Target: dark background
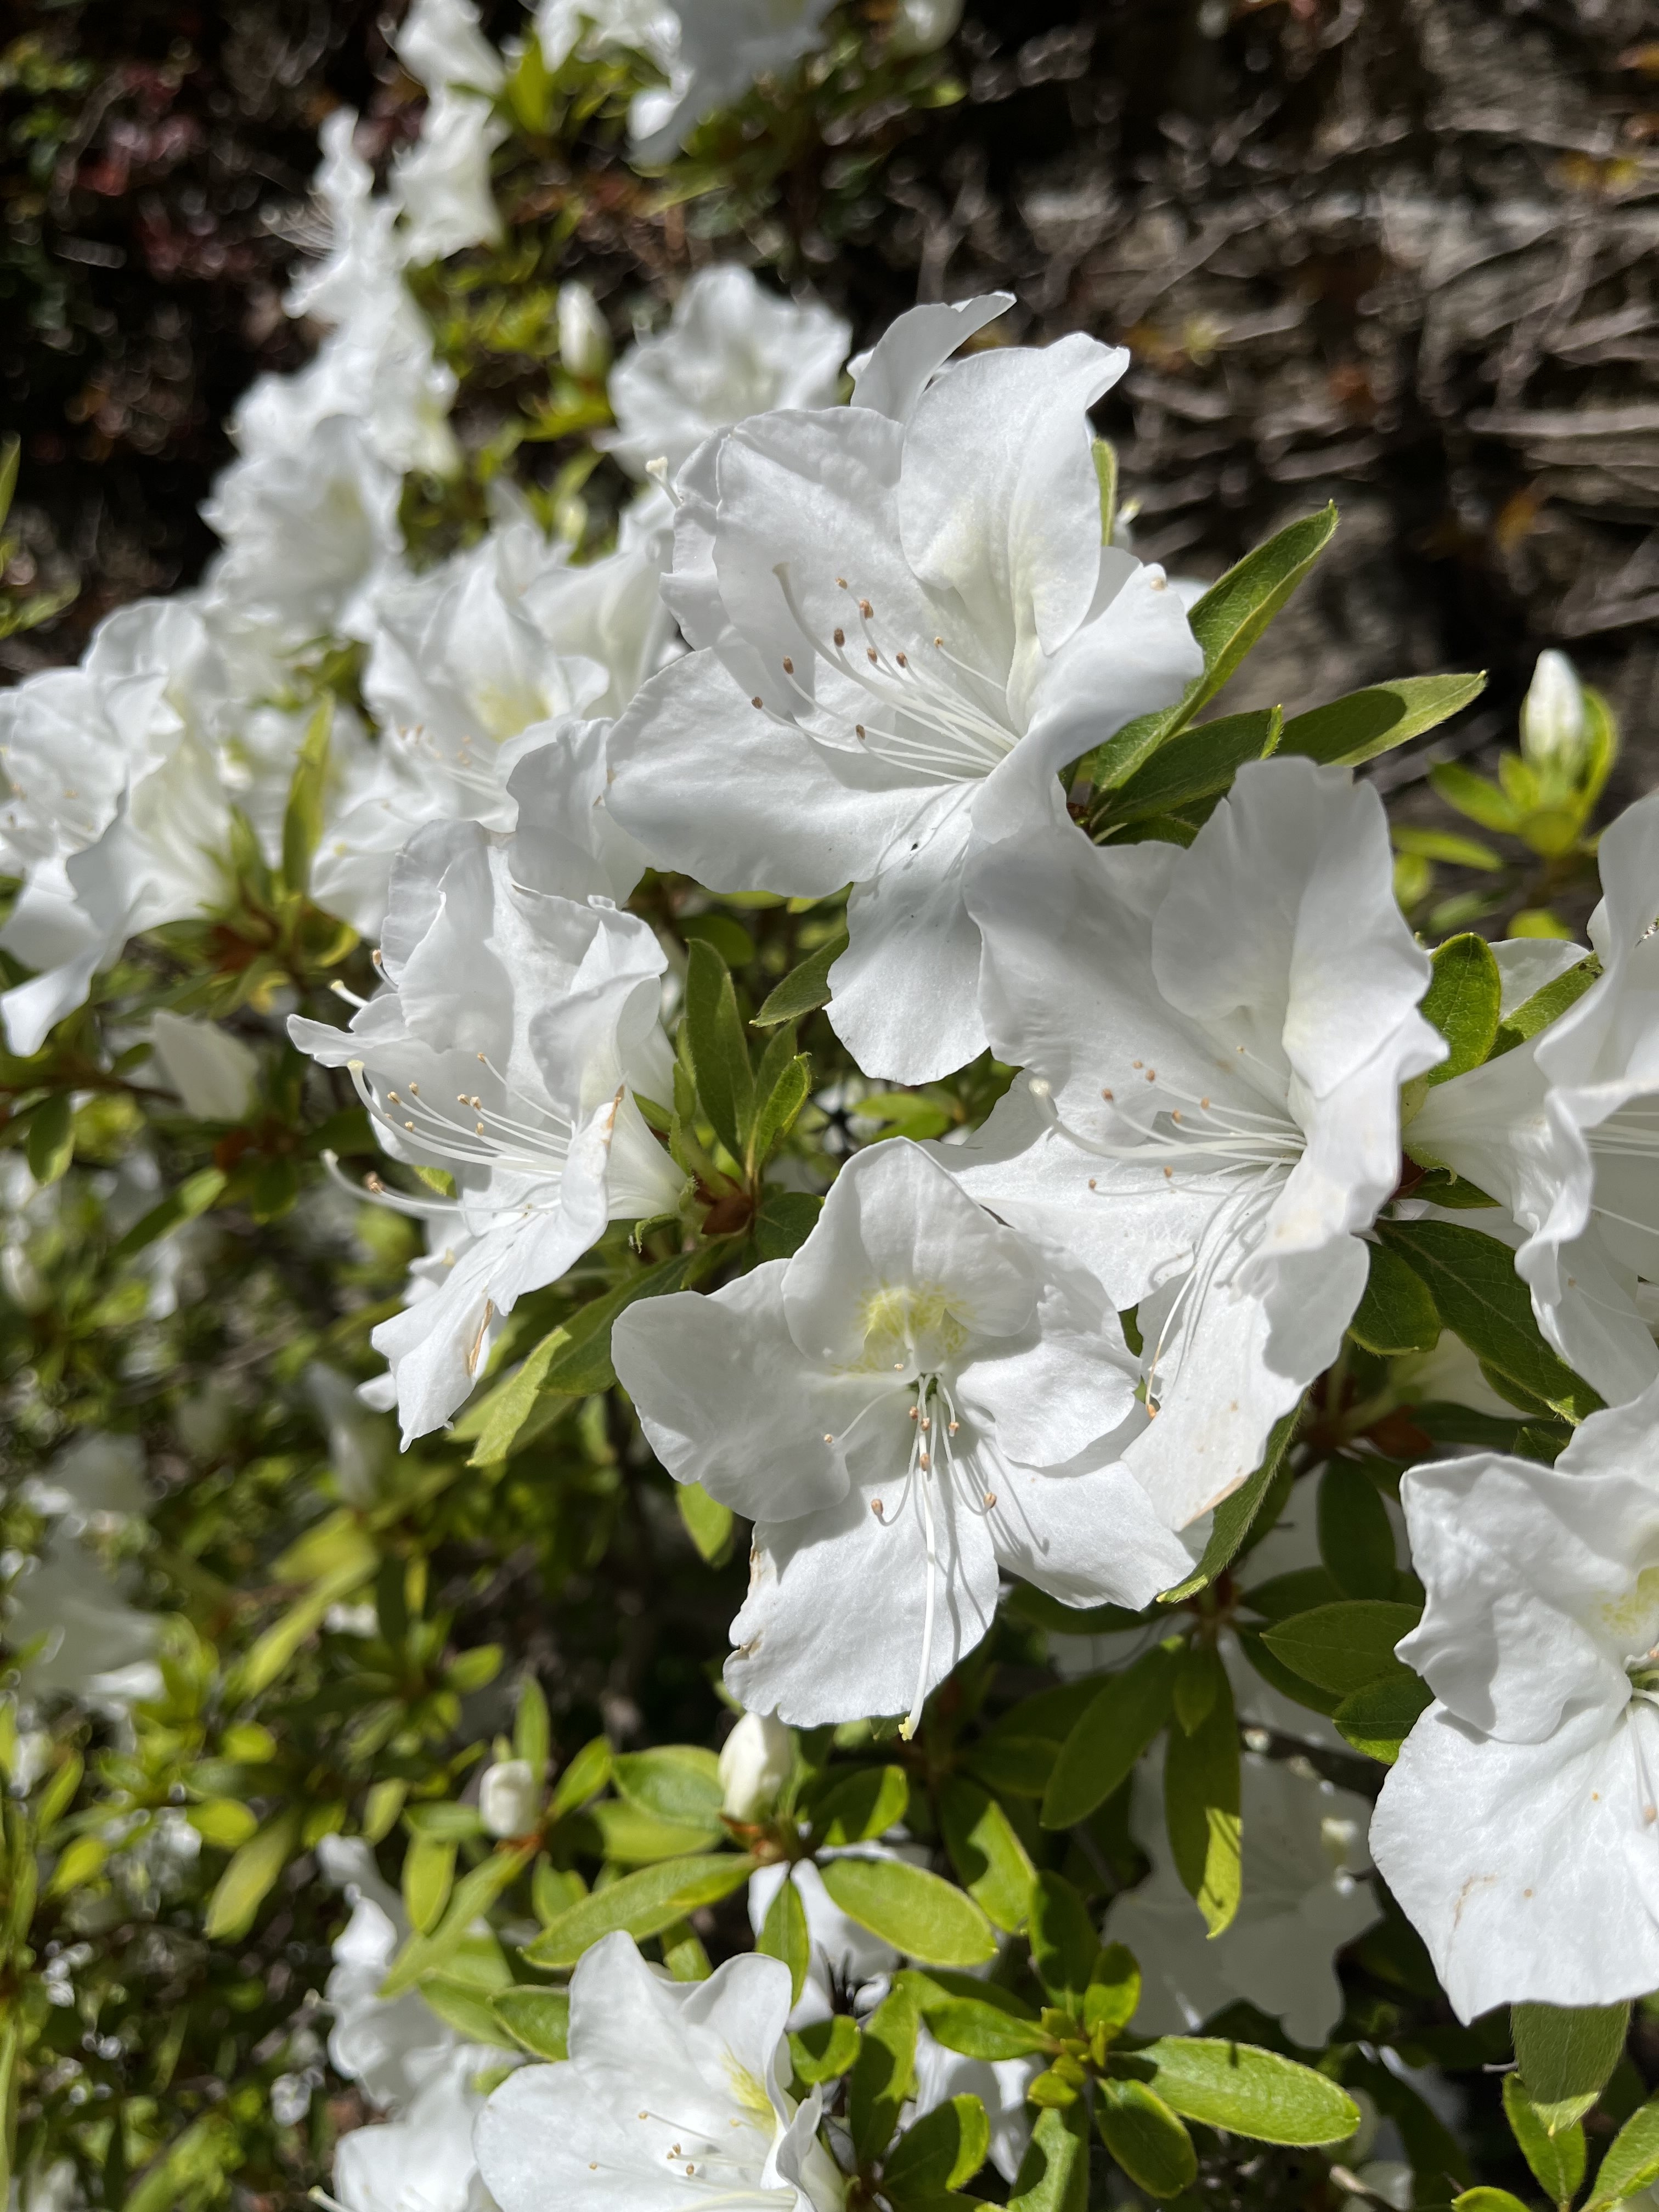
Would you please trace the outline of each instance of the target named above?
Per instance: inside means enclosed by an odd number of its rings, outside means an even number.
[[[1137,547],[1182,573],[1212,575],[1273,525],[1335,496],[1344,519],[1332,552],[1248,671],[1242,703],[1315,701],[1382,676],[1459,665],[1492,672],[1482,708],[1382,770],[1408,811],[1432,805],[1409,785],[1429,750],[1476,753],[1507,736],[1536,650],[1563,644],[1620,710],[1628,743],[1614,797],[1646,787],[1659,595],[1659,9],[1631,0],[1097,0],[1094,6],[976,3],[951,56],[968,97],[934,112],[868,110],[846,143],[809,144],[737,233],[700,238],[698,206],[653,217],[603,147],[587,161],[580,217],[561,266],[589,276],[625,332],[627,300],[714,252],[744,254],[847,307],[863,342],[914,299],[1008,285],[1030,337],[1079,327],[1129,343],[1134,363],[1102,412],[1140,509]],[[321,116],[343,100],[364,112],[380,153],[415,129],[419,97],[386,45],[398,13],[350,0],[239,0],[214,9],[131,0],[15,8],[0,60],[4,216],[0,234],[0,367],[6,419],[23,437],[18,582],[79,580],[79,597],[54,623],[0,644],[10,673],[76,656],[94,622],[120,601],[190,580],[211,548],[194,510],[228,453],[222,420],[255,373],[301,362],[314,337],[281,313],[284,272],[308,234],[306,195]],[[506,372],[465,380],[459,427],[478,442],[517,398]],[[502,39],[524,21],[512,0],[488,24]],[[547,202],[532,191],[508,215],[520,226]]]

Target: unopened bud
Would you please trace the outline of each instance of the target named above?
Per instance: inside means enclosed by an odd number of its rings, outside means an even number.
[[[533,1829],[542,1807],[542,1788],[528,1761],[514,1759],[490,1765],[481,1777],[478,1801],[480,1816],[486,1832],[498,1838],[521,1837]]]
[[[1532,682],[1522,706],[1520,718],[1522,751],[1528,764],[1543,772],[1576,782],[1584,767],[1587,716],[1583,687],[1570,659],[1556,650],[1545,650],[1538,657]]]
[[[557,326],[560,354],[564,366],[572,375],[585,381],[597,381],[605,374],[612,355],[609,331],[589,289],[580,283],[571,281],[561,285],[557,301]]]
[[[790,1730],[775,1717],[746,1711],[728,1736],[719,1757],[719,1778],[722,1790],[722,1812],[727,1818],[741,1821],[753,1821],[770,1812],[793,1765],[793,1739]]]
[[[963,14],[963,0],[899,0],[890,34],[889,51],[896,57],[917,55],[935,51],[954,34]]]

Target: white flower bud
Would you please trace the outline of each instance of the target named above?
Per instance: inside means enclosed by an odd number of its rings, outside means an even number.
[[[889,51],[896,56],[912,56],[935,51],[954,34],[963,14],[963,0],[900,0],[890,34]]]
[[[480,1815],[486,1832],[497,1838],[524,1836],[532,1829],[542,1809],[542,1788],[528,1761],[514,1759],[490,1765],[481,1777],[478,1802]]]
[[[252,1102],[258,1061],[243,1042],[211,1023],[159,1010],[152,1018],[151,1046],[165,1079],[179,1095],[188,1115],[201,1121],[234,1122],[242,1120]]]
[[[792,1732],[774,1717],[748,1711],[743,1715],[721,1748],[719,1763],[723,1814],[735,1820],[752,1821],[769,1813],[793,1765]]]
[[[574,280],[561,285],[557,302],[557,328],[561,359],[571,374],[584,380],[595,381],[603,377],[611,362],[611,349],[609,331],[588,287]]]
[[[1559,651],[1547,650],[1539,654],[1532,682],[1520,710],[1521,745],[1524,758],[1535,769],[1575,781],[1583,769],[1587,719],[1582,684],[1570,659]]]

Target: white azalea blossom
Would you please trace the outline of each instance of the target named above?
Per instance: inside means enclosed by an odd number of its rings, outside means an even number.
[[[615,2212],[619,2205],[765,2204],[778,2212],[839,2212],[845,2195],[842,2177],[817,2139],[819,2092],[796,2106],[785,2086],[790,2067],[784,2033],[792,1996],[789,1972],[780,1961],[753,1954],[728,1960],[704,1982],[677,1984],[644,1962],[631,1936],[618,1931],[586,1952],[571,1978],[568,2060],[521,2069],[492,2094],[476,2130],[479,2169],[501,2212]]]
[[[1423,1620],[1397,1649],[1435,1692],[1389,1775],[1373,1821],[1370,1841],[1379,1870],[1423,1937],[1453,2007],[1465,2021],[1506,2000],[1577,2007],[1611,2003],[1659,1984],[1659,1864],[1653,1851],[1659,1784],[1659,1383],[1630,1404],[1589,1417],[1553,1468],[1487,1452],[1408,1470],[1401,1485],[1416,1566],[1428,1593]]]
[[[968,1188],[1005,1218],[1067,1247],[1093,1268],[1116,1310],[1139,1306],[1154,1424],[1131,1455],[1135,1474],[1178,1526],[1217,1504],[1255,1470],[1273,1425],[1334,1358],[1367,1278],[1366,1230],[1400,1178],[1400,1085],[1444,1057],[1445,1045],[1417,1011],[1430,970],[1394,902],[1387,828],[1379,798],[1342,771],[1291,759],[1247,766],[1189,849],[1149,842],[1116,852],[1039,830],[987,849],[969,875],[969,903],[986,941],[984,1010],[994,1050],[1028,1071],[976,1139],[950,1155]]]
[[[523,1837],[532,1829],[541,1808],[544,1793],[541,1780],[526,1759],[512,1759],[492,1763],[479,1778],[479,1814],[485,1832],[498,1838]]]
[[[790,1731],[772,1716],[749,1712],[743,1714],[720,1748],[718,1772],[722,1793],[721,1814],[738,1821],[756,1821],[769,1814],[793,1768],[793,1740]]]
[[[23,1685],[30,1696],[54,1693],[71,1698],[96,1710],[119,1716],[135,1702],[160,1696],[162,1679],[154,1657],[161,1626],[155,1614],[131,1605],[126,1593],[131,1577],[123,1570],[112,1571],[71,1516],[50,1532],[39,1558],[24,1561],[0,1601],[0,1628],[9,1645],[25,1647],[44,1639],[23,1669]]]
[[[1307,1768],[1244,1753],[1241,1764],[1243,1890],[1237,1916],[1218,1936],[1209,1936],[1202,1914],[1182,1881],[1167,1837],[1161,1788],[1154,1768],[1144,1762],[1134,1777],[1131,1827],[1153,1863],[1148,1877],[1108,1907],[1104,1936],[1129,1947],[1142,1971],[1142,1991],[1133,2026],[1139,2035],[1188,2034],[1228,2005],[1243,1999],[1280,2021],[1293,2040],[1307,2047],[1322,2046],[1341,2015],[1343,1999],[1333,1956],[1379,1918],[1376,1897],[1365,1880],[1366,1801],[1322,1780]]]
[[[763,288],[747,269],[731,263],[698,271],[687,280],[665,330],[634,345],[616,364],[609,383],[617,429],[599,439],[635,475],[644,476],[650,463],[664,461],[672,477],[706,438],[747,416],[779,408],[817,409],[832,405],[851,337],[847,322],[816,301],[795,302]]]
[[[1121,373],[1128,356],[1075,335],[1042,349],[994,349],[942,368],[951,351],[1007,304],[1001,296],[902,315],[860,365],[852,406],[757,416],[705,443],[681,474],[673,573],[663,589],[695,651],[647,684],[613,733],[611,806],[659,865],[693,872],[708,887],[823,896],[851,880],[848,947],[831,969],[830,1019],[866,1074],[919,1083],[954,1070],[985,1048],[978,999],[980,937],[962,896],[969,848],[1032,823],[1089,850],[1066,821],[1056,770],[1136,715],[1169,702],[1202,665],[1182,609],[1161,574],[1101,544],[1100,505],[1085,410]]]
[[[508,137],[507,125],[492,111],[491,100],[506,80],[502,58],[479,30],[477,9],[467,0],[417,0],[394,40],[398,58],[431,95],[416,143],[400,150],[393,164],[389,195],[401,217],[400,245],[411,264],[439,259],[471,246],[500,240],[503,226],[490,189],[490,155]]]
[[[1073,1605],[1114,1598],[1139,1607],[1188,1571],[1188,1554],[1116,1459],[1115,1434],[1139,1426],[1134,1365],[1093,1279],[987,1215],[918,1147],[897,1139],[854,1157],[841,1172],[812,1233],[792,1260],[767,1262],[707,1297],[685,1292],[636,1304],[617,1321],[612,1357],[659,1458],[679,1480],[694,1481],[755,1522],[750,1595],[734,1624],[726,1680],[744,1703],[798,1725],[904,1712],[913,1730],[926,1698],[990,1627],[1002,1571],[1018,1573]]]
[[[180,1016],[162,1009],[152,1018],[150,1043],[164,1080],[177,1092],[186,1113],[200,1120],[234,1122],[243,1119],[252,1105],[258,1065],[257,1056],[242,1040],[216,1023]]]
[[[472,2139],[486,2100],[476,2085],[481,2075],[496,2073],[507,2054],[492,2047],[457,2045],[416,2091],[406,2109],[395,2118],[356,2129],[341,2138],[335,2151],[331,2193],[340,2212],[495,2212],[477,2167]]]
[[[673,0],[678,33],[667,63],[671,82],[667,93],[641,94],[630,112],[630,134],[640,158],[650,162],[668,159],[705,116],[741,97],[759,77],[783,71],[821,42],[821,27],[831,0]]]
[[[1542,1330],[1564,1358],[1613,1403],[1631,1398],[1659,1376],[1659,1355],[1644,1310],[1644,1286],[1659,1282],[1659,794],[1637,802],[1603,833],[1597,851],[1604,894],[1589,928],[1602,974],[1564,1015],[1521,1045],[1433,1089],[1406,1132],[1413,1158],[1451,1166],[1505,1206],[1523,1234],[1516,1261]],[[1496,947],[1504,976],[1505,1012],[1585,956],[1580,947],[1523,942]]]
[[[471,823],[434,824],[410,842],[395,867],[382,947],[383,989],[355,1012],[349,1030],[295,1017],[293,1038],[325,1065],[347,1067],[384,1145],[397,1158],[449,1171],[456,1199],[380,1197],[432,1224],[431,1291],[373,1333],[392,1369],[405,1443],[445,1421],[472,1388],[495,1329],[523,1292],[557,1279],[614,1219],[633,1219],[673,1209],[684,1181],[646,1125],[633,1095],[672,1096],[669,1050],[657,1016],[664,953],[648,927],[609,903],[527,888],[512,874],[512,849]]]

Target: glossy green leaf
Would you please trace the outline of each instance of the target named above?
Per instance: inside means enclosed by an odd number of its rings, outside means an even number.
[[[1279,753],[1301,755],[1327,764],[1357,765],[1438,726],[1473,702],[1486,686],[1485,674],[1450,674],[1399,679],[1348,695],[1286,720],[1278,749]]]
[[[291,775],[282,830],[282,872],[284,886],[289,892],[303,892],[308,888],[313,860],[322,833],[335,702],[331,692],[321,698],[309,718]]]
[[[1184,1887],[1198,1905],[1212,1936],[1221,1933],[1235,1917],[1242,1894],[1242,1840],[1240,1756],[1233,1700],[1224,1669],[1218,1668],[1214,1694],[1200,1723],[1190,1733],[1177,1727],[1168,1733],[1164,1770],[1164,1790],[1166,1824],[1175,1865]]]
[[[605,1787],[610,1778],[613,1757],[612,1747],[605,1737],[594,1738],[574,1755],[557,1779],[548,1806],[549,1826],[563,1818],[595,1796]]]
[[[811,1939],[804,1905],[792,1873],[787,1873],[768,1907],[756,1947],[760,1953],[776,1959],[789,1968],[792,1982],[792,2002],[799,2002],[811,1962]]]
[[[1196,2153],[1187,2128],[1163,2099],[1144,2083],[1133,2080],[1104,2079],[1098,2085],[1095,2117],[1109,2154],[1135,2185],[1155,2200],[1168,2200],[1191,2185],[1197,2173]]]
[[[1123,1944],[1115,1942],[1103,1948],[1097,1957],[1085,1995],[1082,2015],[1084,2025],[1091,2035],[1099,2031],[1113,2038],[1127,2027],[1139,2006],[1143,1978],[1134,1957]]]
[[[1086,2212],[1089,2195],[1089,2118],[1086,2102],[1081,2097],[1067,2106],[1039,2110],[1008,2203],[1008,2212]]]
[[[1415,1674],[1401,1667],[1344,1696],[1332,1715],[1339,1731],[1353,1749],[1389,1765],[1398,1758],[1401,1745],[1433,1698],[1428,1685]]]
[[[915,1960],[945,1966],[974,1966],[994,1957],[998,1945],[992,1925],[978,1905],[953,1885],[928,1870],[902,1861],[848,1856],[825,1860],[818,1869],[825,1888],[836,1905],[860,1924]]]
[[[1430,770],[1429,781],[1437,795],[1461,813],[1492,832],[1513,835],[1517,833],[1522,814],[1511,799],[1498,787],[1460,762],[1447,762],[1437,764]]]
[[[753,1019],[753,1027],[763,1028],[796,1020],[828,1004],[831,994],[828,971],[847,947],[848,935],[843,927],[782,979],[768,997]]]
[[[1002,1807],[978,1785],[957,1775],[947,1779],[939,1793],[939,1811],[941,1833],[959,1881],[998,1928],[1012,1934],[1024,1929],[1029,1914],[1035,1873],[1030,1859]]]
[[[1121,1674],[1108,1677],[1063,1742],[1044,1790],[1041,1818],[1045,1827],[1066,1827],[1088,1817],[1121,1784],[1170,1717],[1174,1682],[1180,1668],[1181,1650],[1159,1644],[1145,1653]]]
[[[1160,1604],[1181,1603],[1212,1582],[1232,1562],[1285,1474],[1285,1457],[1301,1418],[1300,1406],[1273,1425],[1259,1468],[1215,1509],[1206,1548],[1194,1573],[1170,1590],[1160,1594]]]
[[[1535,2179],[1548,2198],[1559,2207],[1571,2203],[1583,2181],[1586,2165],[1586,2144],[1583,2126],[1576,2120],[1559,2126],[1553,2134],[1528,2098],[1518,2075],[1509,2075],[1503,2081],[1503,2106],[1517,2143]]]
[[[552,2062],[567,2057],[569,2001],[568,1990],[530,1985],[517,1985],[495,1992],[490,2000],[491,2007],[501,2023],[514,2040],[534,2057]]]
[[[1382,1244],[1373,1243],[1367,1246],[1369,1265],[1366,1285],[1349,1327],[1350,1334],[1364,1347],[1383,1356],[1431,1350],[1440,1337],[1441,1321],[1426,1284],[1400,1255]]]
[[[846,2014],[837,2014],[787,2036],[794,2072],[804,2085],[809,2087],[838,2079],[848,2071],[859,2054],[860,2039],[857,2025]]]
[[[734,1521],[732,1510],[710,1496],[699,1482],[676,1482],[675,1498],[680,1518],[701,1557],[708,1564],[720,1563],[732,1541]]]
[[[1321,1557],[1343,1595],[1354,1599],[1389,1598],[1394,1592],[1397,1571],[1394,1529],[1382,1498],[1364,1471],[1351,1462],[1329,1462],[1320,1479],[1316,1515]]]
[[[1468,933],[1449,938],[1432,956],[1432,977],[1419,1011],[1448,1042],[1449,1056],[1426,1075],[1427,1085],[1434,1086],[1483,1063],[1492,1048],[1500,1022],[1501,975],[1490,945],[1480,936]]]
[[[811,1805],[811,1820],[816,1845],[836,1847],[878,1838],[902,1820],[908,1805],[909,1788],[903,1769],[894,1765],[865,1767],[846,1776]]]
[[[586,1816],[598,1830],[604,1857],[619,1866],[639,1866],[714,1849],[724,1832],[704,1825],[666,1820],[630,1802],[611,1800],[592,1806]]]
[[[1511,2026],[1518,2069],[1529,2102],[1548,2133],[1553,2135],[1589,2111],[1623,2056],[1630,2021],[1629,2002],[1578,2008],[1523,2002],[1511,2007]]]
[[[1321,1607],[1267,1629],[1262,1640],[1291,1670],[1322,1688],[1343,1697],[1391,1673],[1402,1664],[1395,1656],[1395,1645],[1419,1623],[1420,1607],[1389,1601],[1364,1600]]]
[[[1039,1874],[1033,1893],[1030,1927],[1032,1964],[1052,2002],[1073,2013],[1079,2013],[1100,1948],[1097,1932],[1084,1900],[1075,1886],[1057,1872],[1047,1869]]]
[[[611,1773],[617,1790],[635,1805],[662,1820],[720,1831],[722,1793],[716,1753],[702,1746],[670,1745],[637,1753],[615,1754]]]
[[[403,1901],[412,1928],[423,1935],[435,1927],[448,1900],[453,1885],[456,1857],[456,1843],[438,1836],[416,1833],[406,1851],[402,1876]]]
[[[748,1164],[752,1170],[764,1164],[775,1146],[793,1126],[809,1096],[811,1065],[806,1055],[793,1054],[792,1032],[781,1029],[769,1042],[756,1076],[754,1116],[748,1151]]]
[[[289,1808],[276,1815],[235,1851],[214,1888],[208,1907],[203,1934],[209,1942],[234,1942],[248,1932],[262,1903],[273,1887],[298,1845],[301,1818],[299,1808]]]
[[[1269,2142],[1311,2146],[1340,2141],[1353,2134],[1361,2121],[1358,2108],[1346,2093],[1326,2076],[1273,2051],[1218,2039],[1165,2037],[1144,2048],[1135,2057],[1152,2068],[1152,2086],[1169,2106],[1183,2118]]]
[[[1376,1232],[1381,1240],[1406,1260],[1425,1281],[1444,1324],[1454,1330],[1480,1358],[1520,1385],[1532,1397],[1576,1422],[1601,1406],[1600,1396],[1560,1360],[1541,1335],[1509,1247],[1481,1231],[1454,1223],[1420,1220],[1379,1222]]]
[[[1018,1996],[993,1983],[935,1972],[926,1975],[905,1969],[901,1978],[911,1988],[919,2008],[936,2041],[946,2048],[969,2057],[994,2062],[1053,2050],[1052,2040],[1036,2014]]]
[[[497,2045],[517,2051],[520,2040],[495,2008],[494,1996],[475,1984],[439,1974],[426,1977],[420,1984],[422,1998],[441,2020],[453,2027],[468,2042]]]
[[[45,1186],[57,1182],[67,1170],[74,1157],[73,1100],[69,1091],[52,1092],[34,1109],[28,1117],[25,1155],[29,1171],[37,1183]]]
[[[1659,2096],[1651,2097],[1628,2118],[1608,2148],[1595,2179],[1593,2191],[1584,2212],[1607,2212],[1611,2206],[1638,2196],[1659,2181]]]
[[[1172,1704],[1176,1723],[1182,1732],[1190,1735],[1204,1723],[1226,1686],[1225,1668],[1213,1644],[1196,1640],[1182,1654],[1173,1687]]]
[[[915,2057],[919,2018],[912,1995],[902,1986],[893,1989],[866,2021],[858,2055],[850,2071],[848,2096],[848,2124],[855,2153],[861,2166],[878,2160],[893,2136],[903,2104],[914,2094],[915,2081]]]
[[[690,1058],[700,1103],[720,1139],[736,1160],[744,1159],[754,1116],[755,1097],[753,1073],[729,969],[713,945],[705,940],[690,945],[685,982],[684,1016]]]
[[[990,2128],[984,2105],[975,2094],[957,2094],[920,2118],[892,2145],[883,2163],[882,2193],[896,2207],[925,2204],[961,2187],[982,2168],[989,2150]]]
[[[657,1934],[702,1905],[716,1903],[745,1883],[757,1862],[744,1853],[670,1860],[628,1875],[586,1897],[552,1923],[526,1948],[525,1956],[532,1965],[556,1968],[574,1966],[584,1952],[604,1936],[620,1929],[641,1940]]]
[[[1228,716],[1184,731],[1164,743],[1139,770],[1113,792],[1090,826],[1097,837],[1106,826],[1146,819],[1227,791],[1242,764],[1269,756],[1278,741],[1282,717],[1277,708]]]
[[[1537,991],[1502,1019],[1490,1057],[1498,1057],[1518,1046],[1559,1018],[1590,987],[1602,973],[1600,959],[1592,954]]]
[[[1114,535],[1116,516],[1119,469],[1115,448],[1106,440],[1096,436],[1091,441],[1091,452],[1099,487],[1102,544],[1110,544]],[[14,442],[12,458],[15,472],[15,454]]]

